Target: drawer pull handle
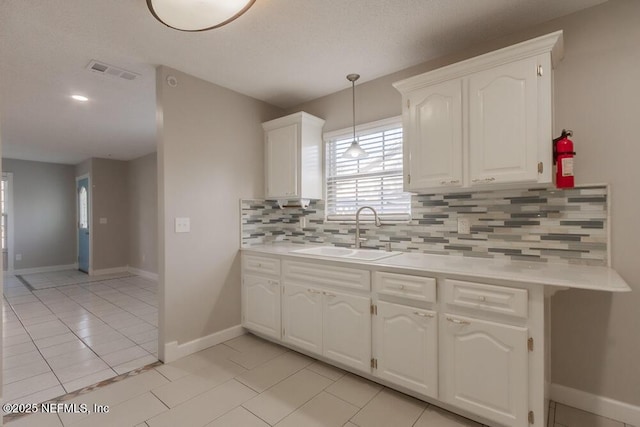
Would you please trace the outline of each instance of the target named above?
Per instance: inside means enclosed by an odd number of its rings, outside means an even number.
[[[334,297],[337,295],[326,292],[324,292],[322,293],[328,297]]]
[[[456,319],[450,317],[446,317],[446,320],[453,323],[460,325],[470,325],[471,323],[472,322]]]
[[[307,289],[307,292],[314,294],[321,294],[322,292],[317,290],[311,289]]]
[[[488,182],[496,181],[494,177],[488,177],[490,178],[478,179],[480,178],[474,179],[472,181],[473,183]]]
[[[262,264],[261,263],[257,263],[257,267],[260,268],[262,267]]]
[[[433,314],[417,312],[413,312],[414,315],[425,318],[433,318],[434,316]]]
[[[448,181],[440,181],[441,186],[442,185],[453,184],[457,184],[461,181],[457,180],[452,180]]]
[[[481,296],[480,299],[482,302],[486,302],[487,300],[486,296]]]
[[[396,288],[400,290],[405,290],[405,286],[404,285],[400,285]]]

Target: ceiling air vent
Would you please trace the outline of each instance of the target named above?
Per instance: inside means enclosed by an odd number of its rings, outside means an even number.
[[[141,75],[136,73],[101,62],[99,61],[93,60],[87,65],[86,69],[95,73],[106,75],[127,80],[135,80]]]

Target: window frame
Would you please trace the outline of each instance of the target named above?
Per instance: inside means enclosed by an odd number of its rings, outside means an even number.
[[[323,194],[325,202],[324,217],[324,221],[337,224],[342,223],[350,224],[355,223],[355,215],[344,215],[343,218],[336,218],[340,215],[329,215],[329,209],[328,190],[329,166],[328,162],[329,144],[336,139],[348,139],[352,140],[353,131],[353,127],[349,127],[323,133]],[[369,134],[395,128],[403,128],[402,116],[396,116],[388,118],[358,125],[355,128],[357,137],[364,133]],[[410,223],[412,218],[411,199],[411,193],[404,191],[402,192],[408,194],[409,200],[408,212],[401,214],[393,214],[381,215],[381,222],[385,224],[397,224]],[[360,222],[373,222],[373,216],[369,210],[365,210],[360,217]],[[403,129],[402,156],[402,168],[401,177],[404,177],[404,160],[405,156],[404,131]]]

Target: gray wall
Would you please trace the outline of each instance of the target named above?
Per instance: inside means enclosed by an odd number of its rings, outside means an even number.
[[[577,152],[576,163],[576,184],[595,183],[610,183],[612,188],[612,265],[628,282],[635,292],[621,295],[576,290],[560,292],[552,300],[552,382],[640,406],[640,334],[636,331],[640,321],[640,266],[634,255],[640,253],[637,220],[640,209],[637,186],[640,181],[640,169],[637,165],[640,152],[637,135],[637,117],[640,112],[640,24],[640,0],[612,0],[604,4],[506,37],[357,86],[357,122],[363,123],[401,114],[401,97],[390,84],[395,81],[454,62],[560,29],[564,29],[565,57],[555,72],[555,117],[554,134],[558,135],[563,127],[573,129]],[[351,122],[350,89],[292,108],[289,112],[303,110],[326,119],[325,131],[348,127]],[[345,70],[345,74],[356,71],[366,77],[366,64],[362,70]]]
[[[240,324],[240,260],[239,253],[240,229],[239,198],[262,197],[264,179],[262,122],[281,115],[281,110],[259,101],[175,70],[162,66],[157,69],[157,91],[159,126],[158,132],[159,196],[160,213],[159,224],[160,260],[161,294],[164,316],[160,317],[161,338],[167,343],[176,341],[181,344]],[[189,217],[191,221],[191,233],[174,233],[175,217]],[[178,86],[171,88],[165,83],[168,75],[177,76]],[[162,343],[159,356],[163,358]]]
[[[128,265],[147,272],[157,273],[158,269],[157,234],[158,228],[157,213],[158,209],[157,184],[157,157],[156,152],[128,162],[129,238],[129,248]]]
[[[76,260],[75,166],[49,163],[7,159],[2,159],[2,171],[13,173],[13,210],[14,232],[14,254],[22,254],[22,261],[14,260],[14,270],[29,268],[74,264]]]
[[[129,226],[128,169],[127,162],[107,159],[95,158],[91,161],[92,215],[93,224],[92,229],[93,237],[92,241],[93,257],[91,264],[93,271],[127,266],[128,262]],[[106,218],[107,224],[100,224],[100,218]]]

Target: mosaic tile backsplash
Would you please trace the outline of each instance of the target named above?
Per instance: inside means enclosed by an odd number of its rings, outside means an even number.
[[[376,227],[371,223],[361,224],[361,236],[368,239],[362,247],[384,248],[386,243],[391,242],[392,250],[411,252],[494,258],[502,257],[517,260],[596,265],[608,265],[608,192],[606,186],[584,186],[579,188],[560,190],[553,188],[542,188],[412,196],[412,220],[408,222],[388,224]],[[337,246],[352,246],[355,238],[355,223],[326,221],[323,201],[313,201],[308,209],[292,208],[280,209],[275,201],[255,200],[241,200],[242,247],[282,241],[303,244],[327,244]],[[471,234],[457,234],[457,221],[459,217],[469,218],[471,225]],[[300,217],[305,217],[306,227],[300,228]]]

